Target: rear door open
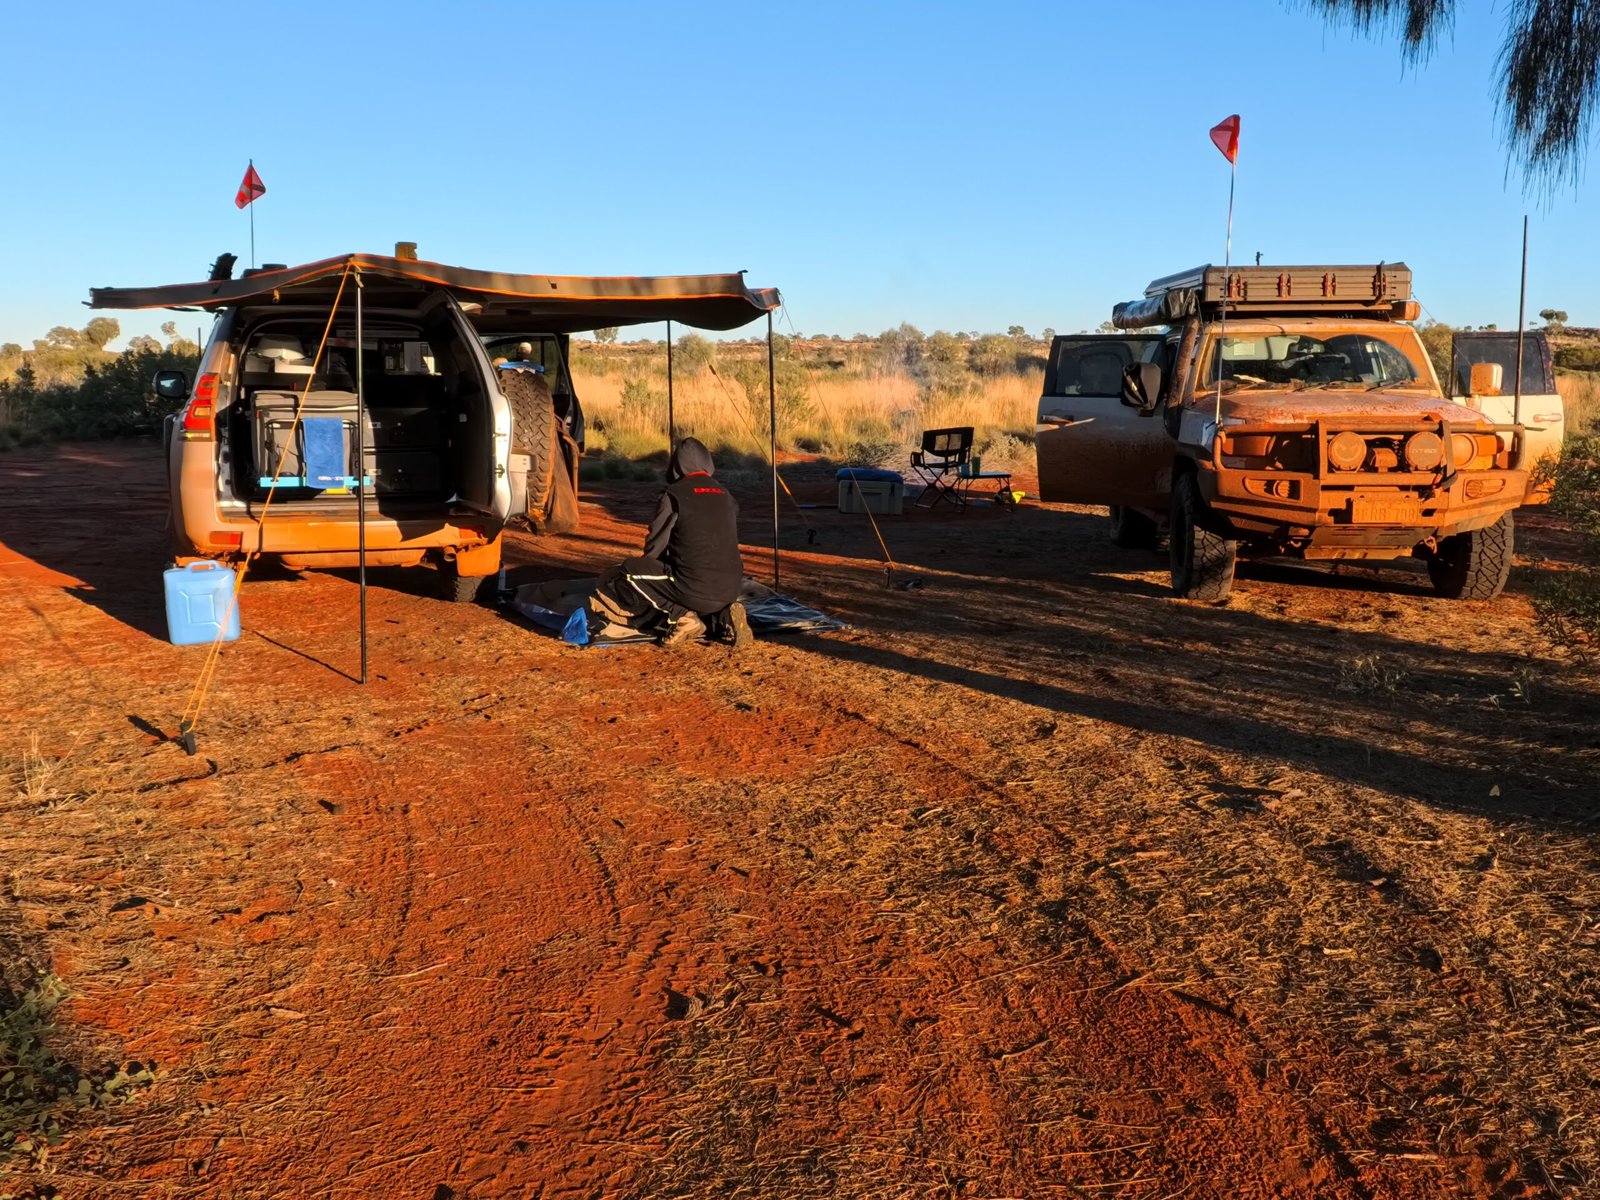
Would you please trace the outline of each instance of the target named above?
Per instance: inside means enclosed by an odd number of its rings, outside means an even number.
[[[456,499],[465,506],[492,516],[500,524],[513,516],[512,493],[510,480],[511,412],[498,384],[495,371],[474,328],[454,296],[441,291],[430,301],[425,315],[431,321],[448,323],[451,369],[458,408],[455,417],[455,428],[445,433],[455,453],[457,487]]]

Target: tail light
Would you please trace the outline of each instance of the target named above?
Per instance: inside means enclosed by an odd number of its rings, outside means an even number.
[[[211,440],[214,436],[214,416],[215,400],[220,378],[216,373],[205,373],[197,379],[190,402],[184,413],[182,426],[186,440]]]

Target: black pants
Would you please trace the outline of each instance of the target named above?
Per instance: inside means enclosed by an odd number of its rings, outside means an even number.
[[[673,623],[692,610],[676,586],[668,569],[656,558],[638,557],[627,560],[600,576],[594,591],[591,606],[594,612],[612,623],[642,629]]]
[[[704,598],[686,594],[659,560],[647,557],[628,559],[599,577],[590,602],[590,611],[611,623],[642,630],[667,628],[690,612],[705,619],[715,632],[726,618],[730,604],[710,604]]]

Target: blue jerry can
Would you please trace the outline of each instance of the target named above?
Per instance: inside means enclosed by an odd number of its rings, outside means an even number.
[[[241,635],[238,606],[234,601],[235,571],[218,563],[199,561],[184,567],[171,568],[164,572],[165,603],[170,642],[175,645],[209,644],[217,638],[219,629],[223,629],[222,640],[233,641]]]

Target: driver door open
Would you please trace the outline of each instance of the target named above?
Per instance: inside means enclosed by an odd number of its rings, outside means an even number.
[[[1168,439],[1157,412],[1143,412],[1122,403],[1123,372],[1134,363],[1166,364],[1167,334],[1060,335],[1052,344],[1035,432],[1041,498],[1046,501],[1128,506],[1155,509],[1166,507],[1171,452]]]

